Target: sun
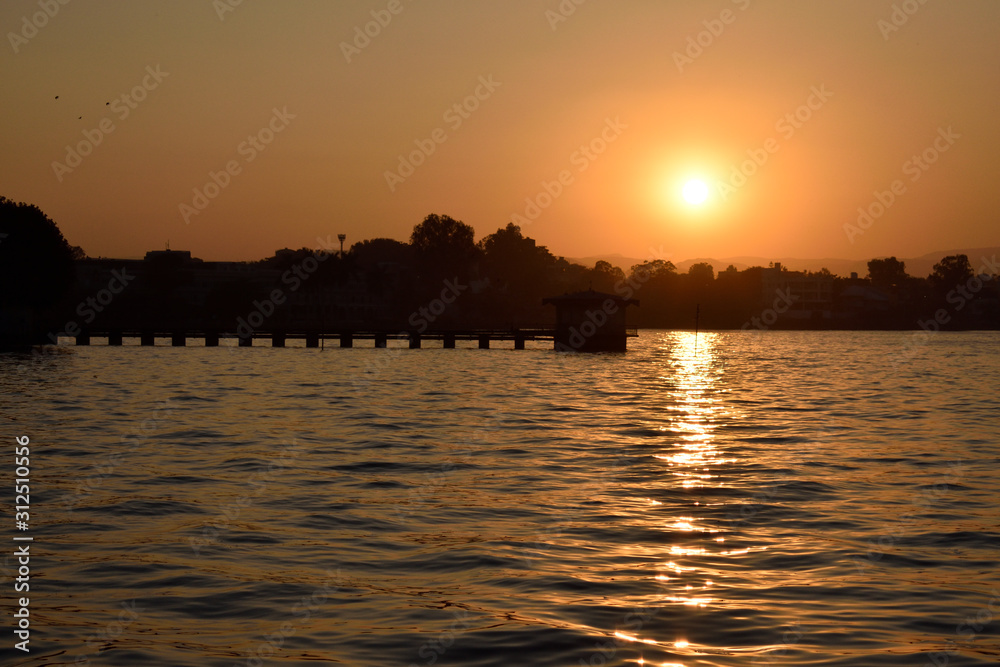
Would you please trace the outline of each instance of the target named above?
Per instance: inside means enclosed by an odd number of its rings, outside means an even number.
[[[685,201],[692,206],[698,206],[704,204],[707,200],[709,196],[709,187],[704,181],[697,179],[693,179],[686,182],[683,187],[682,194]]]

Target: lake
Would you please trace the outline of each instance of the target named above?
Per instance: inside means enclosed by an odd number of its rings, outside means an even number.
[[[31,437],[31,519],[30,654],[15,650],[10,613],[2,649],[4,665],[474,665],[666,665],[687,667],[745,665],[992,665],[1000,663],[1000,397],[1000,333],[828,332],[641,332],[626,354],[561,354],[538,342],[527,349],[332,349],[205,347],[63,347],[50,356],[0,355],[0,422],[9,452],[5,499],[10,537],[14,537],[14,437]],[[18,568],[11,545],[2,564],[8,583]]]

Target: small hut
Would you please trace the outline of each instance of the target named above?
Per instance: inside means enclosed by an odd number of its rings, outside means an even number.
[[[621,296],[590,290],[543,299],[543,305],[552,305],[556,307],[555,349],[561,351],[600,352],[626,350],[626,341],[630,333],[626,326],[626,310],[629,305],[639,306],[638,299],[627,299]]]

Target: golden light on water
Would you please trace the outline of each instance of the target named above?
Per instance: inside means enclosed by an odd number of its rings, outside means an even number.
[[[719,337],[711,332],[697,334],[680,332],[671,336],[670,342],[663,350],[663,365],[657,372],[669,407],[666,419],[656,427],[663,433],[662,448],[650,456],[662,466],[661,481],[666,488],[698,489],[720,484],[719,476],[712,471],[733,461],[718,446],[715,430],[721,421],[726,409],[720,402],[721,389],[717,385],[721,375],[718,352]],[[651,494],[641,498],[644,503],[641,516],[644,523],[651,520],[671,533],[674,542],[663,547],[664,558],[656,567],[662,571],[652,577],[660,604],[671,604],[681,608],[704,609],[725,602],[721,597],[705,595],[723,574],[718,568],[703,566],[705,560],[741,554],[741,550],[718,550],[725,538],[712,535],[720,530],[690,513],[682,511],[667,517],[662,516],[669,504],[655,499]],[[673,650],[689,650],[691,645],[686,638],[657,644]],[[641,638],[637,633],[617,633],[616,637],[639,643],[657,643]],[[647,659],[638,664],[683,665],[675,662],[653,663]]]
[[[677,546],[671,546],[670,553],[676,555],[700,555],[706,553],[705,549],[700,547],[694,548],[689,548]]]
[[[715,430],[731,418],[733,409],[724,404],[725,388],[721,386],[720,337],[712,332],[676,332],[664,343],[655,372],[658,393],[663,397],[663,417],[655,423],[659,444],[648,456],[661,471],[651,476],[649,489],[635,494],[633,509],[637,527],[655,527],[671,537],[664,546],[638,542],[627,554],[659,554],[651,566],[655,571],[643,578],[652,585],[648,598],[650,605],[674,607],[679,613],[725,605],[725,559],[742,557],[749,551],[745,548],[731,549],[719,527],[696,515],[695,506],[705,506],[704,498],[692,499],[686,509],[656,494],[663,490],[671,498],[679,489],[689,492],[721,486],[725,483],[716,471],[734,461],[720,445]],[[695,652],[688,639],[648,638],[653,626],[613,633],[615,638],[637,644],[653,645],[668,651]],[[653,661],[647,656],[637,664],[680,665],[684,663]]]

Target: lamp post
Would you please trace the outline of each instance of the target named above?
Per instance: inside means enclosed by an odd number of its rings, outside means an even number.
[[[342,259],[343,255],[343,248],[344,242],[346,239],[346,234],[338,234],[338,238],[340,242],[340,256]]]

